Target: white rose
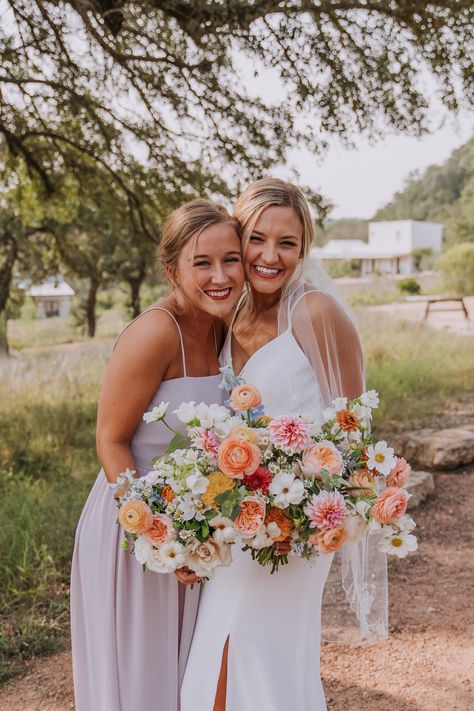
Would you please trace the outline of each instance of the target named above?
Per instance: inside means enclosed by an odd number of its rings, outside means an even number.
[[[207,541],[202,543],[196,539],[192,538],[187,542],[185,551],[186,559],[186,565],[200,577],[212,578],[214,574],[214,569],[219,566],[226,566],[230,565],[232,558],[230,545],[226,544],[219,544],[216,540],[211,538]]]

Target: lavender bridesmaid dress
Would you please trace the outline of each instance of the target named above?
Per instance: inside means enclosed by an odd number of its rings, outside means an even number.
[[[71,618],[73,665],[76,711],[179,711],[179,687],[188,655],[197,612],[199,585],[192,590],[180,584],[175,576],[144,571],[134,557],[120,549],[122,534],[117,521],[118,510],[102,469],[89,495],[78,524],[72,565],[71,584]],[[183,401],[223,402],[223,392],[218,388],[222,375],[192,377],[187,375],[183,339],[180,331],[184,377],[163,381],[148,406],[147,411],[162,401],[169,401],[169,414]],[[151,458],[165,451],[170,439],[170,431],[160,422],[149,424],[140,421],[132,440],[132,449],[137,469],[141,473],[149,472]],[[166,419],[175,430],[184,429],[174,414]]]

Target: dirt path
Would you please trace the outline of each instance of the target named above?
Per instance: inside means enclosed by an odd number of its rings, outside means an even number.
[[[472,711],[474,707],[474,546],[474,466],[466,471],[453,474],[437,474],[437,492],[416,514],[420,546],[418,554],[400,561],[392,561],[390,566],[391,594],[390,616],[391,636],[387,644],[366,648],[345,648],[324,644],[322,651],[322,673],[329,711]],[[0,692],[0,711],[73,711],[70,654],[66,652],[53,657],[32,662],[25,676],[15,680]]]

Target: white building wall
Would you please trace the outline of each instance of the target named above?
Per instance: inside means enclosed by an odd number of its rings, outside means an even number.
[[[441,251],[443,232],[443,225],[434,223],[413,221],[412,225],[413,233],[413,249],[427,248],[431,248],[435,254],[439,253]]]
[[[382,222],[373,222],[369,223],[369,247],[377,251],[388,252],[408,252],[412,250],[411,227],[411,221],[386,221]]]

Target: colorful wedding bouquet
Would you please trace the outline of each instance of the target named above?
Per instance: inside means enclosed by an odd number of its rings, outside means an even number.
[[[175,412],[180,421],[186,425],[186,435],[175,434],[165,455],[156,458],[153,471],[137,479],[130,471],[120,476],[114,491],[120,506],[119,521],[134,542],[134,554],[138,561],[155,572],[171,572],[185,566],[202,578],[210,578],[217,566],[231,564],[231,545],[239,539],[261,565],[272,565],[272,573],[289,560],[287,555],[280,552],[279,544],[284,541],[290,544],[290,554],[309,560],[317,555],[336,551],[345,543],[356,543],[369,531],[378,530],[380,548],[401,558],[418,547],[412,532],[415,522],[406,513],[409,496],[405,488],[411,468],[404,459],[396,457],[385,441],[376,441],[370,431],[372,410],[378,406],[378,395],[373,389],[350,402],[345,398],[338,398],[319,417],[296,414],[278,417],[266,417],[260,394],[256,388],[237,379],[224,369],[224,382],[231,391],[228,406],[183,403]],[[168,403],[163,403],[143,417],[148,422],[165,420]]]

